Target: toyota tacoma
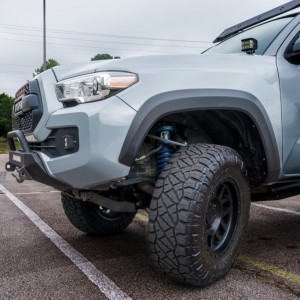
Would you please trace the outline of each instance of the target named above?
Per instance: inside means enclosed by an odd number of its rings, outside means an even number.
[[[83,232],[96,235],[109,235],[121,232],[132,222],[138,209],[144,209],[149,213],[148,232],[149,251],[155,265],[172,278],[195,286],[206,286],[223,277],[230,269],[238,254],[248,224],[250,201],[282,198],[300,193],[300,14],[289,12],[300,6],[300,0],[295,0],[229,28],[216,38],[214,46],[199,55],[168,55],[130,58],[56,67],[38,75],[23,86],[16,94],[13,110],[13,130],[7,134],[10,151],[6,169],[14,174],[18,182],[33,179],[60,190],[63,208],[67,217],[74,226]]]

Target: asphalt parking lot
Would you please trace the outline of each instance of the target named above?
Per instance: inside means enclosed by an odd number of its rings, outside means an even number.
[[[109,237],[94,237],[80,232],[69,223],[63,212],[59,192],[47,186],[31,181],[18,184],[13,177],[5,172],[4,165],[7,160],[7,155],[0,155],[0,267],[0,299],[156,299],[300,299],[300,196],[278,201],[259,202],[252,205],[248,232],[239,258],[231,271],[224,279],[209,287],[202,289],[184,286],[167,278],[152,266],[147,253],[146,233],[147,215],[142,212],[138,213],[134,221],[122,234]]]

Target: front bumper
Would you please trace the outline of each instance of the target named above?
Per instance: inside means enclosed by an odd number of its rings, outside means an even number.
[[[33,179],[61,190],[74,189],[99,189],[111,182],[116,181],[128,175],[130,168],[124,165],[119,162],[119,155],[127,133],[136,112],[117,97],[112,97],[104,101],[95,102],[57,110],[50,117],[45,125],[48,130],[52,131],[57,129],[74,127],[78,128],[79,140],[79,148],[77,152],[57,157],[50,157],[46,152],[30,149],[31,144],[26,141],[24,134],[20,131],[14,131],[10,133],[8,137],[10,148],[9,162],[6,170],[11,171],[16,167],[20,174],[20,170]],[[16,151],[13,140],[14,136],[18,138],[22,147],[23,151]]]
[[[49,175],[46,170],[44,166],[42,161],[39,156],[36,152],[31,152],[28,144],[23,133],[19,130],[9,132],[7,136],[10,149],[9,156],[9,162],[6,163],[6,170],[12,172],[16,169],[19,173],[19,182],[23,181],[25,179],[33,179],[37,181],[48,185],[60,190],[66,190],[71,187],[67,184],[57,180]],[[18,139],[22,147],[22,151],[18,151],[15,146],[14,138]]]

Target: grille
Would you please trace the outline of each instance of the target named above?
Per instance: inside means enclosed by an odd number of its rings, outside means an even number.
[[[39,86],[37,80],[31,80],[23,86],[17,91],[13,109],[13,116],[12,125],[14,130],[19,130],[29,132],[33,132],[40,120],[42,116],[43,112],[43,108],[42,103]]]
[[[28,83],[26,84],[21,88],[18,90],[15,96],[16,100],[17,99],[21,96],[24,95],[28,95],[29,93],[29,85]]]
[[[32,124],[33,116],[32,111],[29,111],[20,116],[14,116],[13,124],[13,128],[16,130],[25,130],[30,129],[32,128]]]

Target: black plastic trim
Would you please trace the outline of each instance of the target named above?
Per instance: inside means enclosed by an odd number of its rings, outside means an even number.
[[[30,128],[24,128],[23,131],[25,133],[29,133],[33,132],[40,120],[42,116],[43,112],[43,107],[40,90],[38,82],[35,78],[29,82],[16,93],[18,94],[22,89],[25,91],[23,95],[21,95],[15,100],[14,107],[15,112],[15,105],[19,103],[22,105],[20,110],[18,106],[17,112],[16,112],[13,117],[19,120],[24,119],[26,114],[31,113],[32,115],[31,117],[32,119]],[[13,126],[15,130],[18,129],[23,129],[17,127],[15,122]]]
[[[212,43],[216,43],[224,40],[232,35],[233,35],[245,29],[255,25],[263,22],[277,16],[289,11],[290,11],[298,7],[300,7],[300,0],[295,0],[287,3],[283,5],[277,7],[271,10],[257,16],[249,19],[243,22],[226,29],[226,30],[221,33]]]
[[[30,177],[35,180],[63,191],[71,188],[71,186],[57,180],[50,176],[46,170],[40,157],[36,152],[31,152],[28,144],[23,133],[19,130],[9,132],[7,136],[8,142],[10,148],[9,157],[9,161],[7,164],[10,168],[7,169],[7,171],[14,171],[15,167],[19,168],[23,168]],[[18,138],[22,147],[22,151],[18,151],[15,146],[13,138]],[[18,161],[13,158],[18,157]]]
[[[32,133],[38,124],[43,114],[43,105],[41,97],[41,94],[38,82],[37,80],[32,80],[30,81],[29,82],[29,86],[30,94],[34,94],[37,96],[38,104],[38,108],[33,109],[32,111],[33,115],[32,129]]]
[[[30,94],[22,98],[22,112],[25,112],[30,111],[39,107],[39,103],[37,95],[33,94]]]
[[[260,102],[256,97],[249,93],[237,90],[213,89],[195,89],[191,90],[180,90],[163,93],[152,97],[147,100],[138,111],[129,129],[119,157],[119,162],[131,167],[141,145],[149,131],[156,122],[164,116],[185,111],[208,110],[228,110],[241,111],[250,117],[256,126],[262,139],[263,145],[265,150],[268,167],[268,175],[265,182],[272,182],[278,180],[280,169],[280,162],[278,149],[272,126],[268,116],[264,108]]]

